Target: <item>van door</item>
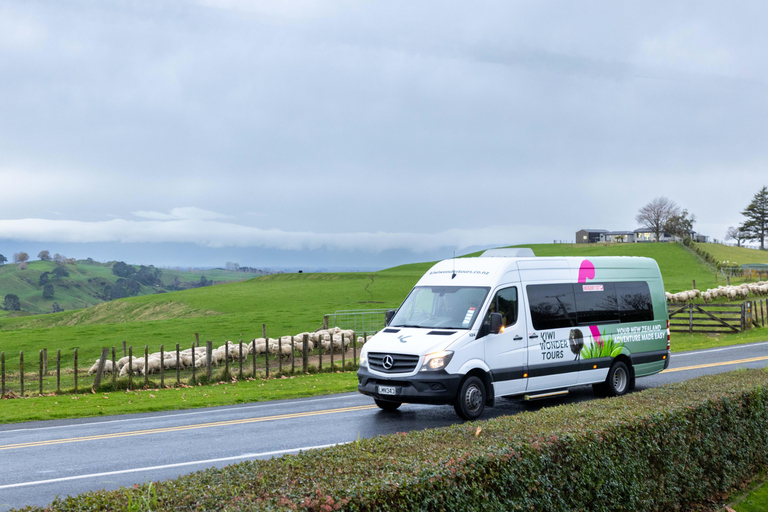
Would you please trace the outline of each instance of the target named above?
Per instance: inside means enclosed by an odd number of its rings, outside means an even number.
[[[479,334],[484,337],[485,360],[490,368],[494,391],[494,396],[500,396],[520,394],[526,391],[525,367],[527,363],[525,310],[521,305],[521,295],[519,285],[512,285],[497,290],[487,311]],[[489,334],[490,314],[495,312],[501,313],[503,329],[499,334]]]
[[[579,367],[578,356],[573,354],[570,339],[576,332],[577,321],[572,283],[544,283],[540,284],[526,284],[526,295],[530,310],[526,340],[528,348],[528,392],[569,387],[577,384]]]

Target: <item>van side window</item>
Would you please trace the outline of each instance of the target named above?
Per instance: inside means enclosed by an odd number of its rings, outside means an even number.
[[[598,283],[594,284],[576,284],[572,285],[574,289],[575,301],[577,313],[578,325],[592,325],[606,323],[619,323],[619,315],[618,306],[614,283]]]
[[[651,295],[647,282],[641,281],[627,282],[575,284],[555,284],[527,285],[527,290],[533,326],[536,330],[547,330],[565,327],[648,321],[654,320]]]
[[[515,324],[518,316],[518,296],[516,287],[512,287],[499,290],[494,297],[489,309],[486,321],[490,325],[490,313],[497,312],[502,314],[503,323],[501,324],[505,327]]]
[[[568,283],[554,284],[530,285],[526,287],[529,301],[532,321],[534,328],[538,330],[546,330],[564,327],[577,326],[576,310],[572,285]]]
[[[648,284],[645,282],[621,282],[616,284],[616,292],[618,300],[620,321],[624,323],[630,322],[651,321],[654,319],[652,300]]]

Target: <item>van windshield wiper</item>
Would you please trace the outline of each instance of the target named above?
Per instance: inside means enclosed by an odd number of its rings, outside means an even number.
[[[395,327],[412,328],[421,328],[424,326],[420,325],[411,325],[406,324],[402,325],[393,325],[389,327]]]

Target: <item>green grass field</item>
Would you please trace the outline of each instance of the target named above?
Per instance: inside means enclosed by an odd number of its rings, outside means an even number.
[[[13,312],[0,310],[0,318],[52,312],[54,302],[63,310],[70,310],[86,308],[103,303],[102,293],[105,286],[114,284],[119,278],[113,274],[110,264],[80,260],[77,264],[62,265],[51,261],[32,261],[27,263],[27,269],[21,270],[19,264],[8,264],[0,265],[0,305],[7,294],[17,295],[20,299],[22,312]],[[211,269],[203,271],[160,269],[162,282],[167,285],[175,282],[183,288],[198,284],[204,275],[208,281],[220,282],[234,282],[249,279],[253,275],[220,269]],[[54,293],[53,297],[43,297],[43,287],[40,283],[40,277],[44,272],[52,273],[57,267],[63,267],[70,275],[58,278],[50,274],[49,282],[53,287]],[[166,291],[159,287],[141,285],[138,295],[142,296],[160,293]]]

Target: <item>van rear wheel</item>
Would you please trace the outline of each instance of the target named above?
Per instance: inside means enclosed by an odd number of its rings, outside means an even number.
[[[623,361],[615,361],[610,368],[605,384],[605,390],[609,396],[618,396],[626,394],[630,387],[631,375],[627,366]]]
[[[458,394],[454,407],[457,414],[462,418],[466,420],[474,420],[481,416],[484,410],[486,399],[486,391],[485,386],[482,380],[475,376],[471,376],[463,381]]]
[[[401,402],[394,402],[377,399],[374,399],[376,405],[380,408],[385,411],[395,411],[401,406]]]

